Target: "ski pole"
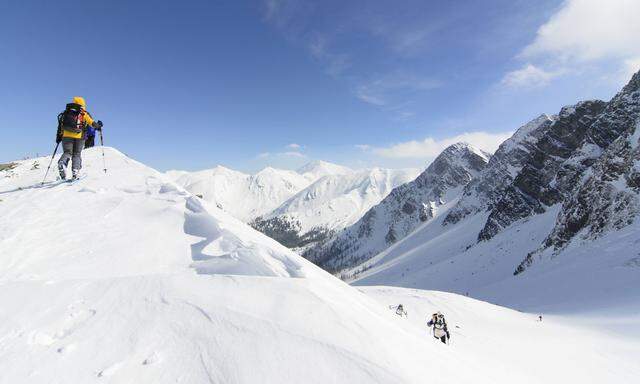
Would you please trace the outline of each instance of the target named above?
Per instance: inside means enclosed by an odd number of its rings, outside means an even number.
[[[102,129],[99,130],[100,134],[101,148],[102,152],[103,164],[103,169],[106,174],[107,172],[106,163],[105,159],[104,146],[103,138]]]
[[[60,143],[58,142],[57,142],[52,156],[49,164],[46,171],[45,175],[41,184],[43,185],[49,172],[51,166],[54,158],[56,154]]]

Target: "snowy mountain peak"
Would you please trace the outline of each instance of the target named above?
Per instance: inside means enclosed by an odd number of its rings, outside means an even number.
[[[211,169],[211,172],[215,174],[244,174],[244,173],[231,169],[222,165],[217,165]]]
[[[473,177],[484,168],[490,159],[490,155],[467,143],[461,142],[449,146],[439,155],[435,159],[419,177],[415,181],[424,186],[431,186],[435,184],[445,184],[452,187],[464,185]]]
[[[354,172],[350,168],[328,162],[319,160],[315,160],[308,163],[298,169],[297,172],[302,175],[304,175],[311,179],[316,180],[323,176],[332,175],[343,175],[348,174]]]
[[[552,122],[556,117],[548,115],[544,113],[530,121],[516,130],[516,131],[511,137],[501,144],[501,147],[506,145],[509,149],[513,149],[514,146],[520,143],[525,140],[529,139],[533,133],[543,125]]]
[[[397,187],[377,205],[373,207],[357,222],[340,233],[328,243],[319,245],[304,253],[305,257],[332,271],[338,271],[360,263],[382,251],[407,235],[420,225],[438,216],[442,207],[447,206],[456,200],[463,187],[487,165],[489,155],[466,143],[456,143],[446,148],[415,180]]]
[[[622,93],[626,93],[627,94],[635,92],[640,91],[640,70],[634,74],[630,80],[625,86],[622,90]]]

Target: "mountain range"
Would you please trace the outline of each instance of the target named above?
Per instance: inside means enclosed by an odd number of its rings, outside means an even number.
[[[179,185],[254,227],[292,249],[303,250],[330,237],[335,233],[357,221],[368,209],[380,202],[392,189],[415,178],[419,171],[414,169],[403,169],[395,170],[378,168],[357,170],[322,161],[312,161],[296,171],[275,169],[268,167],[253,175],[245,174],[219,166],[212,169],[194,172],[170,171],[166,174]]]

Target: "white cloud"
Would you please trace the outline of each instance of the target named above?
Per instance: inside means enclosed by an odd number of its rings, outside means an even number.
[[[503,141],[511,137],[512,132],[492,133],[477,131],[465,133],[455,136],[438,140],[430,137],[420,141],[411,141],[395,144],[388,147],[380,147],[370,149],[373,153],[383,157],[392,158],[408,158],[423,159],[436,157],[446,148],[451,145],[460,142],[466,142],[473,145],[482,150],[493,153]]]
[[[267,159],[272,158],[270,159],[281,158],[306,158],[307,156],[302,152],[306,147],[300,144],[295,143],[291,143],[284,146],[285,151],[275,152],[264,152],[257,155],[256,158],[261,159]]]
[[[558,55],[561,60],[591,61],[606,58],[626,58],[640,54],[639,38],[640,34],[640,23],[638,19],[640,12],[640,0],[567,0],[563,5],[561,9],[539,28],[535,40],[521,53],[525,57],[533,57],[550,54]]]
[[[513,88],[532,88],[545,86],[554,78],[560,75],[561,72],[548,72],[529,63],[520,69],[509,72],[505,75],[501,81],[502,85]]]
[[[371,147],[370,145],[362,144],[361,144],[354,145],[355,148],[360,150],[363,151],[367,151],[371,149]]]
[[[640,56],[640,23],[637,18],[640,13],[640,0],[566,0],[554,15],[538,29],[535,39],[517,57],[528,62],[523,68],[507,73],[501,83],[507,86],[544,86],[555,78],[566,74],[577,73],[595,63],[607,62],[617,67],[627,75],[632,73],[630,68],[638,69],[637,61]]]

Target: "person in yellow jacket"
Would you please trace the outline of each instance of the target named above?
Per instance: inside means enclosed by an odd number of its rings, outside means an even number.
[[[86,103],[83,97],[74,97],[72,103],[67,104],[65,111],[58,116],[58,130],[56,140],[57,143],[62,143],[63,153],[58,162],[58,167],[61,179],[66,181],[66,168],[71,158],[72,161],[72,175],[73,179],[77,179],[82,165],[81,153],[84,148],[87,127],[91,126],[97,130],[102,130],[103,123],[99,120],[96,122],[86,110]]]

